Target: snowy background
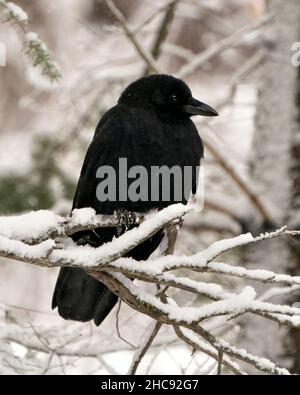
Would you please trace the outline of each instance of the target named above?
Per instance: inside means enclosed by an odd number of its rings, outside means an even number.
[[[115,104],[121,92],[128,83],[144,74],[145,64],[101,0],[55,0],[50,2],[21,0],[16,3],[27,11],[29,19],[27,31],[37,32],[49,49],[52,58],[57,62],[62,78],[52,83],[39,67],[34,67],[22,48],[25,39],[22,30],[13,24],[5,23],[0,25],[0,39],[7,47],[7,66],[0,68],[0,216],[25,213],[33,210],[50,209],[61,215],[68,215],[85,152],[94,132],[94,128],[104,112]],[[36,352],[32,365],[18,362],[28,358],[28,348],[15,344],[16,373],[69,373],[127,373],[133,353],[131,346],[117,335],[115,309],[99,329],[90,324],[83,325],[63,322],[55,311],[51,312],[51,298],[57,275],[57,269],[38,268],[0,258],[0,330],[11,322],[15,324],[15,335],[37,351],[43,347],[44,337],[57,345],[71,343],[68,349],[69,357],[53,358],[44,352]],[[236,39],[229,48],[222,50],[184,77],[197,98],[218,108],[221,117],[199,125],[199,132],[213,140],[242,177],[249,178],[253,156],[253,135],[255,130],[260,64],[258,60],[252,70],[248,60],[259,58],[262,29],[252,29],[240,43]],[[196,55],[247,26],[258,23],[266,13],[264,0],[181,0],[178,5],[158,62],[161,68],[168,73],[175,74]],[[245,204],[245,196],[208,149],[205,160],[205,193],[210,203],[202,214],[188,216],[177,243],[176,254],[193,254],[216,240],[249,231],[259,232],[253,213]],[[216,374],[216,363],[200,353],[191,356],[191,350],[179,343],[172,331],[164,327],[153,348],[142,362],[139,372],[155,374]],[[115,2],[137,33],[144,47],[151,48],[162,19],[165,0],[120,0]],[[244,345],[257,343],[255,351],[261,355],[273,356],[288,366],[293,365],[288,347],[284,350],[272,344],[262,350],[260,342],[245,333],[243,324],[227,326],[219,319],[212,323],[214,330],[229,340]],[[138,347],[151,320],[122,304],[119,323],[122,338]],[[189,300],[190,294],[180,292],[174,297],[178,303],[201,305],[201,299]],[[246,256],[244,251],[227,254],[223,260],[242,264]],[[247,227],[230,216],[228,211],[249,220]],[[224,278],[224,285],[230,288],[240,287],[237,282]],[[265,268],[274,270],[273,262],[265,262]],[[204,280],[209,281],[213,276],[206,275]],[[245,65],[250,69],[240,73]],[[64,342],[60,338],[62,333],[65,337]],[[152,21],[146,21],[153,14]]]

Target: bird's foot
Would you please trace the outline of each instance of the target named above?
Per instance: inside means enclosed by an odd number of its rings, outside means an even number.
[[[118,233],[121,234],[124,229],[123,229],[124,227],[126,232],[130,227],[130,226],[135,225],[137,221],[137,217],[135,213],[124,209],[120,209],[116,211],[117,218],[119,223]]]
[[[120,209],[116,211],[116,214],[120,225],[125,226],[130,226],[136,224],[136,221],[137,217],[135,213],[124,209]]]

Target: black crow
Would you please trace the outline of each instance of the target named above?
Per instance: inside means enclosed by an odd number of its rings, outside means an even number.
[[[73,204],[73,209],[92,207],[99,214],[111,214],[119,210],[126,210],[130,212],[147,212],[152,209],[161,209],[174,203],[188,203],[185,195],[176,200],[173,191],[176,182],[170,176],[169,188],[171,192],[169,200],[165,200],[160,192],[159,198],[152,199],[150,182],[145,184],[147,197],[139,200],[120,197],[119,184],[125,180],[119,180],[119,158],[127,159],[127,167],[141,166],[150,172],[153,166],[179,167],[183,169],[187,166],[193,169],[192,181],[188,192],[195,193],[197,188],[197,172],[203,153],[203,145],[196,128],[190,118],[195,115],[218,116],[217,112],[209,106],[193,98],[190,89],[183,81],[168,75],[153,75],[138,80],[129,85],[122,94],[117,105],[108,111],[99,122],[92,142],[86,155]],[[54,293],[52,307],[57,308],[60,316],[66,319],[85,322],[93,319],[97,327],[104,320],[117,302],[117,296],[105,286],[87,274],[84,270],[73,268],[61,268]],[[79,232],[72,237],[77,244],[86,244],[96,247],[112,240],[120,231],[115,228],[102,228],[94,231]],[[116,171],[116,198],[105,201],[98,196],[97,189],[100,181],[96,171],[103,166],[109,166]],[[131,251],[128,255],[137,260],[145,260],[158,248],[163,236],[162,230],[148,240]],[[167,187],[160,183],[160,187]]]

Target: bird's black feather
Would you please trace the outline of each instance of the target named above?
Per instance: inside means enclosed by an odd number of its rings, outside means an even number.
[[[171,204],[175,203],[174,198],[167,202],[163,201],[151,201],[149,190],[149,201],[110,201],[102,202],[97,199],[96,191],[99,181],[96,177],[97,169],[102,166],[112,166],[118,175],[119,158],[126,158],[128,162],[128,168],[139,165],[150,171],[151,166],[181,166],[192,166],[194,169],[193,182],[190,189],[195,194],[197,186],[196,169],[203,155],[203,146],[196,128],[189,115],[183,112],[183,108],[192,98],[190,90],[184,82],[169,76],[162,75],[144,78],[133,83],[123,92],[118,104],[107,112],[98,124],[93,140],[88,150],[82,169],[73,205],[73,209],[92,207],[100,214],[112,214],[117,210],[122,209],[135,212],[146,212],[152,209],[161,209]],[[53,298],[53,308],[58,307],[59,314],[66,319],[85,321],[93,320],[98,325],[102,322],[117,302],[117,297],[102,284],[91,277],[84,270],[71,268],[62,268],[56,286]],[[86,243],[96,247],[108,242],[117,235],[117,228],[101,228],[94,232],[90,231],[79,232],[73,236],[73,240],[78,243]],[[152,254],[159,245],[164,233],[160,231],[151,238],[131,251],[128,255],[138,260],[145,260]],[[186,204],[186,198],[182,197],[181,202]],[[174,185],[170,184],[171,190]]]

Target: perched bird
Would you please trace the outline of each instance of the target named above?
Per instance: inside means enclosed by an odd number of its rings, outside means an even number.
[[[99,179],[96,172],[103,166],[109,166],[116,171],[116,191],[121,181],[118,176],[120,172],[119,165],[120,158],[126,158],[128,167],[141,166],[150,172],[153,166],[177,166],[181,169],[189,165],[194,170],[189,192],[196,193],[197,185],[197,169],[203,156],[203,144],[191,117],[196,115],[209,116],[218,116],[217,112],[211,107],[193,98],[191,91],[185,82],[168,75],[152,75],[140,79],[129,85],[121,95],[117,105],[108,111],[99,122],[92,142],[86,155],[73,204],[73,209],[90,207],[95,209],[98,214],[112,214],[119,210],[142,213],[154,209],[161,209],[177,202],[171,192],[169,201],[164,200],[160,194],[158,199],[151,199],[150,182],[145,186],[147,195],[145,199],[136,200],[120,198],[118,192],[116,199],[103,201],[97,194]],[[93,320],[98,327],[117,303],[118,297],[106,287],[81,269],[73,268],[62,268],[59,275],[53,297],[52,308],[58,307],[59,315],[65,319],[85,322]],[[77,244],[86,244],[97,248],[120,234],[116,228],[101,228],[94,231],[84,231],[71,236]],[[163,237],[163,230],[159,232],[142,244],[130,251],[129,256],[137,260],[146,260],[158,247]],[[172,192],[176,185],[171,178],[168,188]],[[178,201],[187,204],[187,198],[183,195]]]

